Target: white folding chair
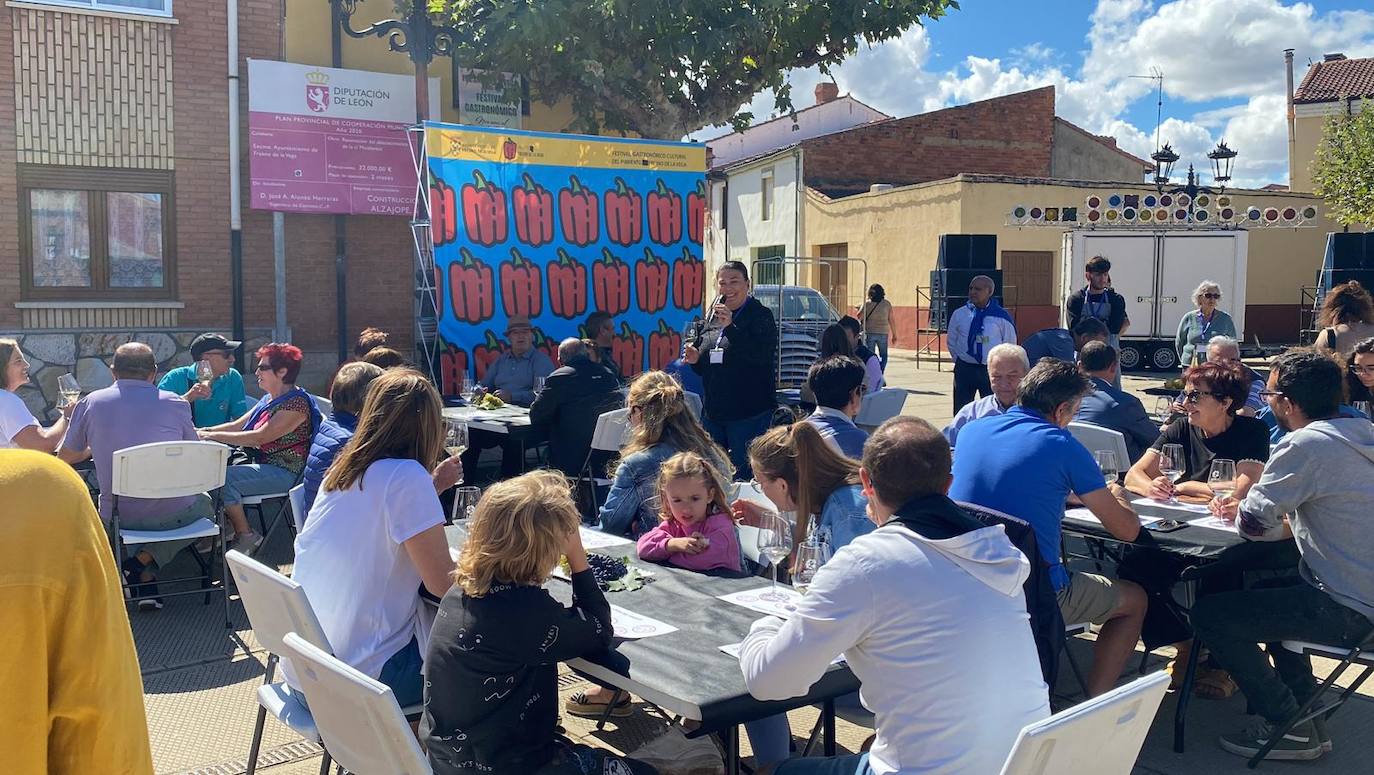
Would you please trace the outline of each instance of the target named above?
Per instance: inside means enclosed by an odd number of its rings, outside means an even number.
[[[1096,775],[1127,775],[1132,771],[1145,737],[1170,681],[1169,675],[1161,671],[1143,677],[1022,729],[1001,771],[1002,775],[1042,775],[1046,773],[1092,772]]]
[[[1355,693],[1374,672],[1374,631],[1371,631],[1360,645],[1349,648],[1343,646],[1302,641],[1288,640],[1280,642],[1283,649],[1298,654],[1323,657],[1338,663],[1322,682],[1317,691],[1288,719],[1271,734],[1269,743],[1262,747],[1247,763],[1249,768],[1254,769],[1269,753],[1277,742],[1282,739],[1294,726],[1317,717],[1328,718]],[[1319,705],[1319,700],[1333,687],[1344,672],[1353,665],[1359,665],[1365,669],[1333,702]]]
[[[257,639],[269,652],[264,680],[256,694],[259,707],[250,749],[246,773],[252,775],[256,769],[266,716],[270,712],[273,716],[306,739],[318,743],[321,739],[311,712],[289,692],[285,683],[273,681],[279,656],[284,653],[283,637],[292,632],[329,651],[328,640],[301,586],[273,569],[235,550],[226,553],[226,563],[232,570],[240,597]],[[320,775],[328,773],[330,754],[326,749]]]
[[[332,413],[332,402],[327,398],[314,394],[310,394],[322,416],[326,418]]]
[[[359,775],[428,775],[432,771],[390,688],[345,664],[296,633],[285,635],[283,655],[291,660],[299,681],[310,700],[324,745],[343,769]]]
[[[298,484],[288,492],[288,498],[291,510],[293,532],[297,534],[303,529],[305,520],[307,515],[305,505],[304,484]]]
[[[625,442],[629,432],[628,408],[621,408],[602,413],[598,418],[591,441],[590,446],[580,479],[591,484],[591,501],[594,514],[600,507],[597,497],[597,488],[609,488],[613,481],[603,476],[597,476],[598,472],[593,470],[592,461],[597,452],[617,453]]]
[[[1090,423],[1074,421],[1069,423],[1068,430],[1079,442],[1091,452],[1104,451],[1112,451],[1116,458],[1119,469],[1124,471],[1134,462],[1130,458],[1124,434],[1119,431]]]
[[[908,394],[905,389],[897,388],[884,388],[864,396],[859,413],[855,419],[855,425],[872,430],[888,419],[901,413]]]
[[[124,578],[122,571],[129,547],[166,542],[194,542],[203,538],[212,538],[211,560],[207,562],[198,552],[191,552],[202,572],[199,577],[160,580],[161,583],[195,580],[201,581],[201,589],[157,595],[167,597],[204,592],[207,605],[213,583],[212,568],[215,557],[223,559],[224,546],[220,528],[220,489],[223,485],[230,451],[226,445],[205,441],[169,441],[144,444],[115,451],[112,456],[111,479],[111,519],[110,536],[113,551],[121,571],[121,583],[133,603],[154,595],[135,595]],[[120,498],[163,499],[198,495],[212,492],[213,504],[212,518],[201,518],[181,527],[165,530],[122,529],[120,521]],[[225,627],[231,627],[225,571],[222,565],[220,592],[225,596]]]

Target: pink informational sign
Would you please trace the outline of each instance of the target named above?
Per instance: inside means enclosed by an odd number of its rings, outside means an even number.
[[[250,193],[252,209],[289,212],[376,215],[411,215],[416,191],[416,175],[406,133],[415,118],[414,80],[408,76],[321,67],[266,60],[249,60],[249,119]],[[438,79],[430,79],[430,106],[438,105]]]

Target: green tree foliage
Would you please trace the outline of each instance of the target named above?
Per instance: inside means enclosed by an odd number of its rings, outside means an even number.
[[[527,77],[533,98],[551,103],[568,100],[576,114],[575,130],[623,130],[654,138],[677,138],[700,127],[724,123],[746,125],[753,116],[736,112],[759,91],[772,90],[778,110],[792,110],[786,71],[818,65],[824,73],[856,51],[861,43],[871,44],[894,38],[926,18],[937,19],[959,4],[953,0],[427,0],[435,21],[458,30],[454,54],[464,67],[517,73]]]
[[[1362,100],[1358,105],[1364,109],[1349,115],[1334,116],[1327,122],[1313,162],[1313,177],[1316,193],[1324,198],[1329,211],[1334,218],[1345,225],[1358,224],[1374,226],[1374,101]]]

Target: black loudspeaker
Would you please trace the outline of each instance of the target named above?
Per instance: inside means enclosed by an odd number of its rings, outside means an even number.
[[[967,303],[967,292],[973,277],[984,275],[990,277],[995,285],[994,297],[1000,304],[1003,300],[1001,293],[1003,276],[1001,270],[993,269],[937,269],[930,272],[931,303],[930,328],[942,332],[947,330],[949,318],[955,310]]]
[[[1367,290],[1374,290],[1374,268],[1369,269],[1333,269],[1330,273],[1330,281],[1329,288],[1333,288],[1352,280],[1357,281]]]
[[[1356,233],[1332,233],[1329,237],[1331,241],[1333,270],[1374,270],[1374,234]]]
[[[936,268],[955,269],[975,269],[990,270],[996,268],[996,235],[943,234],[939,239],[939,250]]]

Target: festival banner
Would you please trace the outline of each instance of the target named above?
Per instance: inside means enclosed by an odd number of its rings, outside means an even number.
[[[625,376],[664,367],[680,355],[683,329],[701,310],[708,280],[701,255],[705,215],[705,146],[696,144],[559,134],[426,123],[429,208],[436,269],[441,384],[446,395],[455,394],[458,375],[482,376],[504,349],[507,320],[518,315],[531,318],[536,346],[557,362],[557,344],[566,337],[581,336],[587,315],[599,310],[612,314],[615,324],[614,358]]]

